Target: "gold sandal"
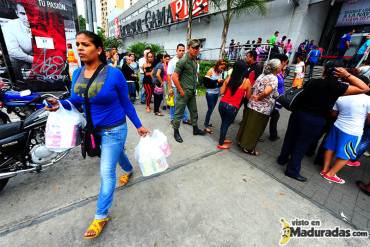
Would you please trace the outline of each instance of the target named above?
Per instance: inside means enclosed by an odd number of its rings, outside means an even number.
[[[132,172],[128,173],[126,173],[121,176],[120,175],[119,182],[119,186],[122,187],[120,186],[125,186],[129,181],[132,175]]]
[[[86,233],[91,231],[95,233],[94,235],[90,236],[84,236],[85,239],[93,239],[98,237],[99,236],[106,225],[106,224],[112,218],[107,218],[109,217],[102,219],[99,220],[95,219],[94,219],[92,223],[90,225],[86,231]],[[105,223],[103,226],[99,223],[101,223],[103,222]]]

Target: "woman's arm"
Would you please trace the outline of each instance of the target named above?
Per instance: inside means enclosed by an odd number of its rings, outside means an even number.
[[[343,95],[352,95],[366,93],[370,90],[367,84],[365,83],[360,79],[353,75],[348,72],[343,68],[336,68],[334,73],[335,73],[336,76],[342,78],[342,79],[350,84],[347,89]]]
[[[227,85],[228,85],[230,78],[230,76],[228,76],[220,89],[220,93],[221,95],[225,94]]]
[[[163,81],[161,77],[161,69],[158,69],[156,74],[156,78],[160,81],[158,82],[161,82],[161,85],[163,85]]]
[[[255,101],[260,101],[265,98],[269,96],[273,91],[273,90],[272,86],[266,86],[266,89],[265,87],[264,91],[257,95],[253,95],[251,98]]]
[[[246,95],[247,99],[250,99],[252,90],[251,91],[252,87],[251,89],[251,84],[249,79],[245,78],[243,83],[244,85],[244,90],[246,91]]]

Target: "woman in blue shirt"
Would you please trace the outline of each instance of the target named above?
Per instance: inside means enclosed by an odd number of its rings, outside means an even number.
[[[126,114],[137,129],[139,135],[144,136],[148,133],[147,129],[143,127],[128,96],[128,85],[121,71],[115,68],[106,65],[100,72],[88,90],[88,94],[91,107],[91,116],[95,131],[101,136],[101,159],[100,163],[101,185],[97,203],[97,208],[94,221],[91,223],[84,236],[86,238],[95,238],[99,236],[105,225],[110,219],[108,216],[108,210],[112,204],[116,181],[116,164],[118,162],[124,171],[124,175],[120,177],[120,184],[127,184],[129,178],[132,173],[132,167],[127,157],[124,152],[124,147],[127,135]],[[94,33],[87,31],[82,31],[77,34],[76,39],[77,50],[81,60],[85,65],[73,73],[72,81],[71,96],[69,99],[60,102],[65,108],[69,108],[67,100],[74,104],[77,107],[84,106],[84,95],[88,82],[100,64],[106,64],[102,40]],[[59,107],[59,102],[54,99],[47,99],[52,107],[46,109],[52,111],[56,111]]]

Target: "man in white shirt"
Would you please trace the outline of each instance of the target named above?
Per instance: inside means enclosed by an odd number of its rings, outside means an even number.
[[[139,69],[140,75],[139,79],[140,97],[140,102],[143,104],[145,104],[145,91],[143,85],[143,79],[144,75],[143,66],[146,62],[146,56],[151,50],[151,48],[150,47],[146,47],[143,54],[143,57],[139,59],[138,63],[139,65]]]
[[[324,146],[327,151],[325,152],[324,165],[321,175],[327,180],[341,184],[345,183],[345,181],[336,175],[348,162],[350,160],[356,159],[357,153],[357,148],[363,134],[364,124],[367,119],[370,119],[370,96],[363,94],[358,95],[343,96],[338,99],[333,108],[333,114],[338,116],[326,139],[326,142]],[[333,167],[329,169],[334,153],[336,157]]]
[[[184,56],[185,52],[185,45],[181,43],[177,45],[176,54],[176,56],[172,58],[168,64],[167,71],[167,79],[168,91],[170,95],[174,95],[174,100],[176,103],[177,95],[177,90],[175,85],[171,77],[175,70],[177,62]],[[183,123],[188,124],[190,124],[189,118],[189,114],[187,108],[186,109],[184,114]],[[172,121],[174,117],[175,110],[175,106],[171,107],[170,108],[170,120]]]
[[[11,20],[6,23],[2,25],[2,30],[9,55],[11,61],[17,76],[22,76],[21,68],[25,68],[30,69],[32,65],[34,57],[33,58],[32,35],[30,25],[28,20],[24,6],[19,3],[16,6],[16,14],[18,17],[17,19]]]

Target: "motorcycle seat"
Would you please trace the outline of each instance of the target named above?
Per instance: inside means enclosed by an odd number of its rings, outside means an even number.
[[[0,125],[0,139],[3,139],[9,137],[18,133],[21,131],[23,122],[21,121],[16,121],[18,122],[13,122],[5,124]]]

